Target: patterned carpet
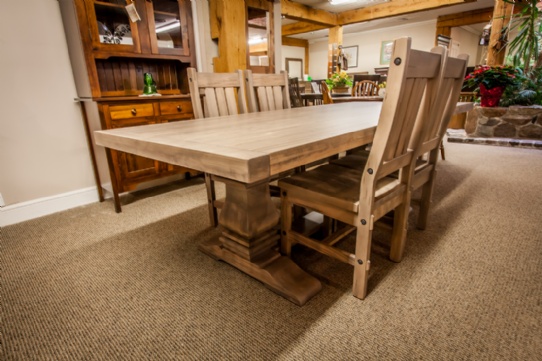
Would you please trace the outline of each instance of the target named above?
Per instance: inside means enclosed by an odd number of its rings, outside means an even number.
[[[218,234],[208,226],[204,184],[200,179],[124,196],[122,214],[115,214],[111,200],[2,228],[0,232],[0,260],[1,360],[492,360],[542,360],[542,195],[542,154],[539,150],[452,143],[446,143],[446,161],[441,161],[429,225],[424,232],[411,226],[404,261],[396,265],[385,257],[386,231],[376,232],[368,297],[362,301],[351,296],[352,267],[299,247],[294,249],[294,261],[323,282],[323,290],[303,307],[296,306],[233,267],[210,258],[198,251],[197,244]],[[343,247],[352,246],[346,239]]]

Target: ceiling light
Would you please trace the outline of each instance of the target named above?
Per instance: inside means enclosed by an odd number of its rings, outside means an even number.
[[[357,1],[358,0],[329,0],[330,4],[333,5],[340,5],[349,3]]]
[[[174,22],[164,26],[160,27],[156,29],[156,33],[158,33],[165,32],[165,31],[179,27],[180,27],[180,20],[179,22],[178,20]]]
[[[388,2],[391,0],[328,0],[331,5],[341,5],[351,3],[357,3],[361,7],[372,5],[374,5],[382,3]]]
[[[268,40],[266,38],[260,37],[253,37],[248,40],[248,44],[250,45],[261,44],[259,43],[264,43]]]

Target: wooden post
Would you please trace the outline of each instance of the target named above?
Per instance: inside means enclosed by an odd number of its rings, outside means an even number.
[[[218,40],[218,50],[219,56],[213,59],[214,67],[214,72],[233,72],[239,69],[247,69],[247,63],[246,5],[244,0],[210,0],[209,2],[211,29],[211,37]]]
[[[508,25],[513,9],[513,4],[507,3],[502,0],[496,0],[495,3],[494,11],[491,29],[490,42],[488,46],[488,50],[487,65],[493,66],[496,65],[502,65],[504,62],[505,50],[505,46],[501,38],[501,32],[504,26]]]
[[[337,51],[339,45],[342,45],[343,35],[343,30],[342,26],[336,26],[329,29],[328,46],[328,79],[336,69]]]

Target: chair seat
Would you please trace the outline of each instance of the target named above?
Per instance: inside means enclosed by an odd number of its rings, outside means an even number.
[[[359,170],[363,170],[367,161],[369,155],[369,151],[359,151],[358,153],[350,154],[338,159],[332,161],[329,163],[336,165],[348,168]],[[419,172],[429,165],[429,162],[425,159],[419,157],[416,161],[415,174]],[[391,174],[388,177],[397,178],[399,173],[395,172]]]
[[[297,194],[303,194],[303,198],[313,199],[319,203],[357,213],[359,205],[360,191],[360,187],[362,175],[362,170],[354,169],[332,164],[327,164],[311,170],[285,178],[279,181],[279,186],[282,190],[286,190],[291,198],[295,198]],[[378,181],[375,197],[378,198],[382,197],[394,190],[399,184],[399,180],[389,177],[384,177]]]

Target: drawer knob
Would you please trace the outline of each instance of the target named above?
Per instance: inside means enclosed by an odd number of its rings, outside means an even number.
[[[180,112],[182,111],[182,108],[179,104],[177,107],[177,111]]]
[[[137,114],[137,110],[134,108],[132,108],[131,111],[132,114],[135,115]]]

